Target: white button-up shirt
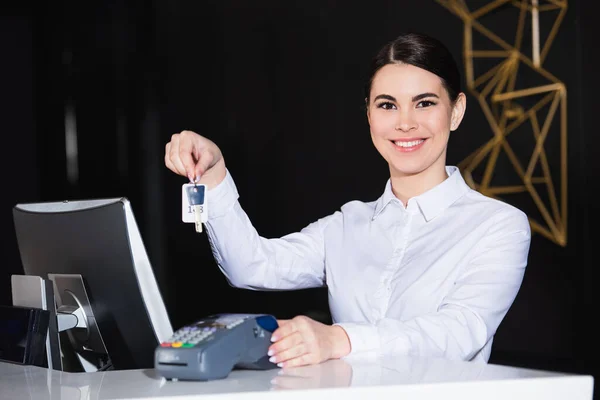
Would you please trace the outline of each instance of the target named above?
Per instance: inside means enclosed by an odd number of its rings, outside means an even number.
[[[394,196],[389,179],[382,197],[372,202],[351,201],[342,206],[340,210],[309,225],[299,232],[275,239],[261,238],[238,202],[238,193],[229,171],[224,181],[208,192],[208,214],[207,231],[216,262],[231,284],[237,287],[258,290],[289,290],[327,285],[333,322],[344,328],[350,340],[351,354],[364,353],[443,357],[454,359],[488,361],[495,332],[515,298],[520,287],[527,262],[530,240],[530,225],[525,214],[511,205],[485,196],[469,188],[456,167],[446,167],[448,178],[430,190],[409,200],[406,207]]]

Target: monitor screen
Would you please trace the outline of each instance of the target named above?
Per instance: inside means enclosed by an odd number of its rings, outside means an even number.
[[[167,340],[173,333],[172,327],[128,199],[124,198],[19,204],[13,208],[13,217],[18,245],[25,275],[39,276],[44,279],[68,278],[80,276],[84,287],[80,292],[68,287],[78,280],[67,279],[65,289],[58,288],[55,294],[57,305],[79,304],[83,310],[88,310],[88,327],[71,330],[79,330],[80,335],[70,335],[69,340],[74,348],[99,352],[105,347],[114,369],[152,368],[154,364],[154,351],[161,342]],[[95,337],[89,327],[96,327],[102,337]]]

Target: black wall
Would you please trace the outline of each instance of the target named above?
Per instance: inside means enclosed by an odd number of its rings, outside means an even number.
[[[121,196],[130,197],[174,326],[178,326],[213,312],[268,312],[284,318],[302,313],[328,320],[326,290],[266,293],[231,289],[213,262],[205,235],[180,222],[180,186],[186,181],[163,167],[164,146],[172,134],[187,128],[202,133],[219,144],[240,192],[240,201],[262,236],[275,237],[297,230],[314,220],[332,212],[351,199],[374,200],[380,195],[388,175],[387,167],[372,146],[363,107],[363,85],[370,59],[379,47],[403,29],[420,30],[441,38],[462,62],[462,21],[432,0],[349,2],[335,1],[228,1],[101,2],[83,3],[68,1],[5,7],[0,18],[0,70],[3,148],[0,221],[3,235],[0,303],[10,304],[10,274],[20,272],[21,267],[12,224],[11,206],[19,202]],[[573,0],[544,67],[568,85],[569,191],[568,245],[563,248],[536,234],[532,240],[529,265],[521,291],[497,335],[491,362],[596,374],[598,346],[592,327],[599,303],[595,293],[598,282],[594,234],[599,221],[593,193],[598,187],[596,113],[599,65],[591,50],[599,33],[592,14]],[[448,164],[455,164],[492,134],[474,97],[469,97],[466,119],[450,141]],[[64,111],[66,103],[75,107],[79,145],[79,180],[71,183],[66,177]]]
[[[12,219],[12,208],[18,201],[37,201],[40,197],[38,162],[38,147],[36,141],[36,128],[34,116],[33,71],[33,21],[28,7],[6,7],[0,15],[0,48],[2,60],[0,64],[0,121],[0,133],[2,140],[2,155],[0,159],[0,166],[2,186],[0,198],[0,228],[2,233],[0,271],[0,304],[11,304],[10,277],[11,273],[22,273]]]

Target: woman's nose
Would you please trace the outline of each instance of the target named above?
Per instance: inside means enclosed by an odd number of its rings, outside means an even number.
[[[396,123],[395,130],[400,131],[407,132],[416,129],[418,125],[414,117],[410,111],[398,111],[398,117]]]

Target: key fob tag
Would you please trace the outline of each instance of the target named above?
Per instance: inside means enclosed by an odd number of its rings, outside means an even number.
[[[182,221],[186,223],[195,223],[195,219],[194,208],[200,212],[202,223],[206,222],[208,214],[207,211],[206,191],[206,186],[202,184],[187,183],[182,185]],[[199,207],[193,207],[194,205]]]

